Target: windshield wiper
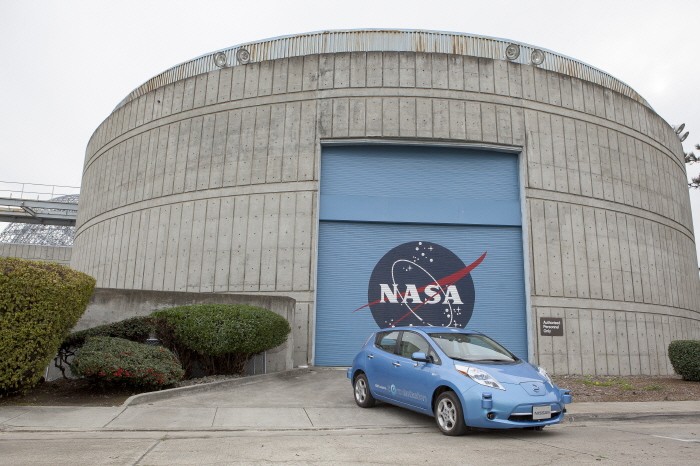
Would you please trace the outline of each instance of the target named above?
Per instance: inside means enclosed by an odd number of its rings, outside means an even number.
[[[471,362],[514,362],[516,361],[512,359],[490,358],[485,358],[483,359],[472,359]]]

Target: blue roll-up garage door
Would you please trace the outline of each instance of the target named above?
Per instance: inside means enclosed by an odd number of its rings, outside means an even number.
[[[449,148],[367,145],[325,147],[322,154],[321,189],[316,308],[315,365],[340,366],[348,365],[369,334],[379,328],[403,325],[455,326],[475,329],[491,335],[522,358],[527,358],[527,345],[523,255],[517,154]]]

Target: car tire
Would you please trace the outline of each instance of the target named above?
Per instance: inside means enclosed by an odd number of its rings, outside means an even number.
[[[464,419],[462,407],[458,397],[453,391],[447,391],[440,394],[436,401],[434,411],[436,424],[442,433],[449,436],[456,436],[463,435],[467,429]]]
[[[357,405],[363,408],[370,408],[374,406],[376,402],[370,391],[369,387],[369,383],[367,377],[363,374],[359,374],[354,380],[353,386],[354,398]]]

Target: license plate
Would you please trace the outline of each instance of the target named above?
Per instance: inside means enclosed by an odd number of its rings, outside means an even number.
[[[543,406],[533,406],[533,410],[532,414],[533,420],[537,420],[550,419],[551,417],[551,405],[545,405]]]

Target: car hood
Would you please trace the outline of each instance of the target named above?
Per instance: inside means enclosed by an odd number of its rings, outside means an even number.
[[[518,384],[532,381],[545,382],[545,380],[533,366],[524,361],[513,364],[487,364],[465,363],[460,363],[478,367],[486,371],[497,380],[502,383],[511,384]]]

